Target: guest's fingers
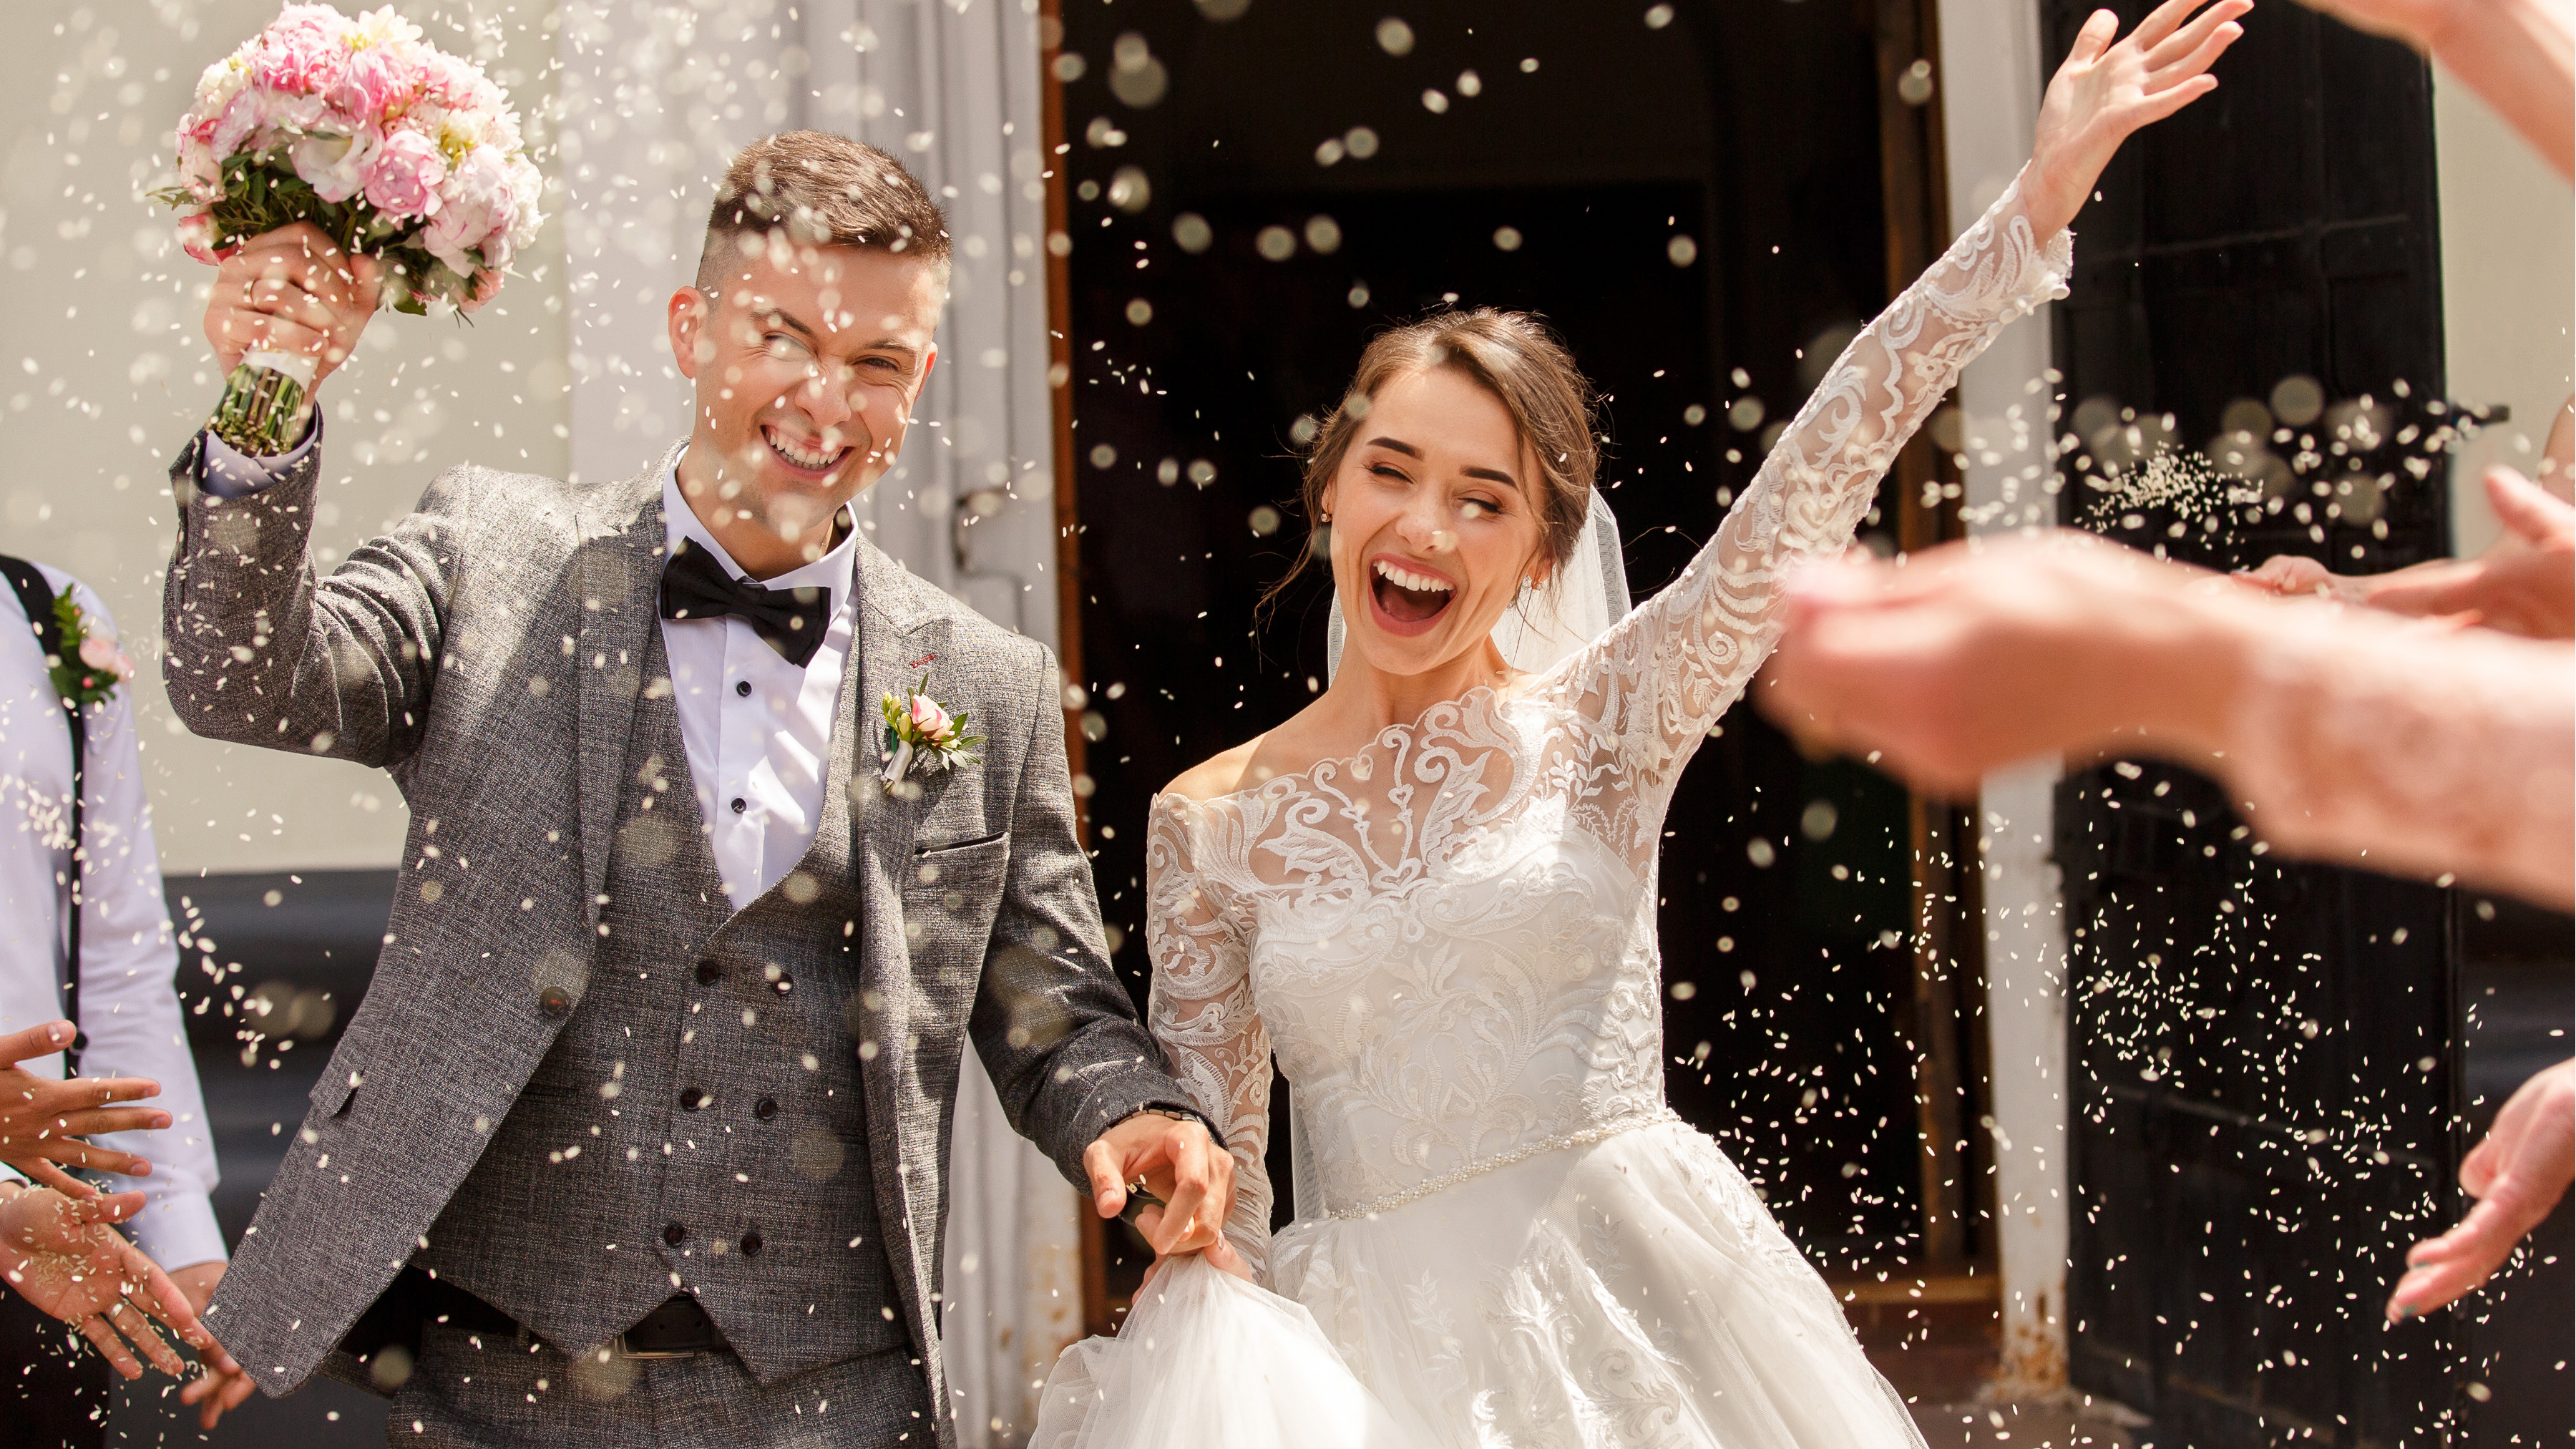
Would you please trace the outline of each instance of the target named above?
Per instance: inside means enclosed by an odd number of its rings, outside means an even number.
[[[98,1188],[71,1177],[51,1162],[39,1157],[11,1156],[8,1163],[41,1186],[49,1188],[77,1201],[84,1201],[99,1196]]]
[[[2526,542],[2539,543],[2565,536],[2576,529],[2576,506],[2562,501],[2511,467],[2491,468],[2482,481],[2492,508],[2506,528]]]
[[[2386,1313],[2390,1323],[2435,1312],[2482,1286],[2508,1258],[2523,1232],[2507,1226],[2504,1215],[2490,1203],[2479,1203],[2452,1231],[2417,1245],[2407,1254],[2410,1267],[2392,1292]]]
[[[93,1187],[87,1196],[75,1201],[74,1206],[77,1221],[84,1223],[112,1223],[126,1221],[140,1213],[148,1200],[140,1189],[102,1195]]]
[[[186,1363],[156,1328],[151,1318],[131,1301],[121,1299],[103,1311],[101,1316],[120,1333],[156,1367],[174,1378],[184,1377]]]
[[[65,1020],[57,1020],[0,1036],[0,1064],[13,1064],[56,1053],[69,1046],[76,1034],[73,1024]]]
[[[149,1175],[151,1163],[141,1156],[84,1142],[69,1136],[54,1136],[45,1139],[31,1149],[38,1156],[70,1167],[139,1177]]]
[[[82,1078],[65,1084],[67,1089],[76,1089],[78,1095],[73,1099],[91,1107],[104,1107],[115,1103],[134,1101],[155,1097],[160,1093],[160,1085],[156,1080],[134,1077]]]
[[[209,1431],[214,1429],[222,1415],[244,1403],[255,1389],[255,1385],[248,1375],[235,1368],[215,1381],[217,1385],[201,1407],[199,1420],[202,1429]]]
[[[144,1368],[103,1317],[94,1313],[77,1324],[77,1331],[97,1349],[119,1375],[129,1380],[140,1379]]]
[[[161,1131],[172,1125],[172,1115],[161,1109],[144,1107],[84,1108],[66,1113],[55,1119],[53,1130],[62,1135],[87,1136],[130,1131]]]

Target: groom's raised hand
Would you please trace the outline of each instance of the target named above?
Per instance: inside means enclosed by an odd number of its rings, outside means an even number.
[[[1163,1204],[1145,1206],[1135,1219],[1136,1225],[1160,1258],[1200,1251],[1215,1243],[1233,1203],[1235,1163],[1225,1148],[1215,1142],[1202,1122],[1142,1111],[1113,1127],[1087,1147],[1084,1157],[1097,1211],[1104,1218],[1117,1217],[1128,1204],[1128,1185],[1142,1178],[1148,1191]]]
[[[381,267],[374,257],[348,254],[310,222],[298,222],[257,236],[222,258],[204,319],[205,333],[227,374],[253,349],[308,356],[316,360],[316,385],[346,361],[381,297]]]

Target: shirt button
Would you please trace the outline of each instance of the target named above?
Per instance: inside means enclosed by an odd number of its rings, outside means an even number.
[[[752,687],[748,680],[741,680],[736,682],[735,691],[738,697],[748,697],[752,691]]]
[[[549,985],[542,990],[539,997],[540,1008],[549,1017],[560,1019],[567,1017],[573,1005],[570,993],[561,985]]]
[[[706,1102],[708,1094],[702,1089],[693,1086],[683,1090],[679,1097],[679,1103],[685,1111],[697,1112]]]
[[[714,958],[707,958],[698,962],[695,969],[696,980],[703,985],[711,985],[719,979],[722,973],[721,965]]]
[[[736,797],[730,803],[731,812],[739,815],[745,812],[747,808],[747,802],[742,797]]]
[[[674,1221],[667,1224],[662,1231],[663,1240],[669,1245],[678,1246],[686,1239],[686,1228],[682,1223]]]
[[[764,1245],[764,1240],[756,1229],[745,1234],[740,1242],[740,1251],[744,1257],[753,1257],[759,1255]]]
[[[755,1105],[754,1114],[757,1119],[763,1121],[772,1120],[777,1114],[778,1106],[774,1098],[763,1096]]]

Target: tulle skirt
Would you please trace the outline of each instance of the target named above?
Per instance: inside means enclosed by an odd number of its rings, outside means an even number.
[[[1923,1442],[1901,1400],[1866,1360],[1835,1298],[1710,1138],[1669,1121],[1515,1164],[1368,1219],[1297,1222],[1272,1241],[1270,1295],[1203,1264],[1178,1264],[1158,1277],[1117,1340],[1092,1340],[1068,1350],[1048,1388],[1037,1449],[1122,1445],[1359,1444],[1427,1449],[1495,1449],[1499,1446],[1709,1445],[1732,1449],[1919,1449]]]

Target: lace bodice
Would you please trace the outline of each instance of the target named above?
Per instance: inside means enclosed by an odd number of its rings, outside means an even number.
[[[1894,455],[1971,361],[2006,324],[2066,290],[2071,239],[2034,237],[2015,188],[1847,347],[1793,421],[1712,540],[1673,584],[1551,670],[1502,694],[1483,687],[1379,733],[1364,752],[1202,803],[1166,793],[1154,802],[1148,844],[1152,1030],[1238,1160],[1238,1193],[1227,1235],[1265,1277],[1272,1190],[1263,1169],[1272,1052],[1288,1080],[1321,1203],[1300,1203],[1305,1215],[1364,1213],[1549,1145],[1650,1118],[1663,1111],[1654,881],[1662,820],[1678,773],[1772,648],[1782,580],[1796,562],[1845,548]]]

